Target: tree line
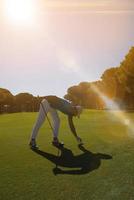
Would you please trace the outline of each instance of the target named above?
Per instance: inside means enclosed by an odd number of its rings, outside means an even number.
[[[110,68],[105,71],[104,72],[100,78],[100,80],[93,82],[82,82],[69,88],[68,87],[67,93],[64,97],[75,104],[79,104],[86,108],[95,109],[104,109],[108,106],[106,106],[106,101],[107,99],[111,100],[122,109],[133,110],[134,110],[134,47],[132,47],[119,66]]]
[[[82,105],[84,108],[91,109],[105,109],[106,107],[105,97],[109,99],[118,104],[120,108],[125,109],[134,110],[134,48],[133,46],[118,67],[113,67],[106,70],[104,72],[98,81],[92,82],[82,82],[67,89],[67,93],[64,98],[76,104]],[[0,113],[5,113],[5,112],[9,113],[16,112],[33,112],[38,111],[40,102],[44,98],[38,96],[36,97],[31,94],[27,93],[20,93],[14,96],[10,91],[6,89],[0,88]]]
[[[43,97],[39,97],[39,96],[36,97],[31,94],[27,93],[20,93],[14,96],[10,91],[6,89],[0,88],[0,113],[5,113],[22,112],[33,112],[38,111],[39,107],[39,105]]]

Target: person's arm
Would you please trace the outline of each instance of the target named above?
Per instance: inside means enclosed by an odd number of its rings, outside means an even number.
[[[76,132],[76,131],[73,121],[73,117],[72,116],[68,116],[69,128],[70,126],[71,131],[79,143],[80,141],[81,143],[81,138],[79,137],[78,136]]]

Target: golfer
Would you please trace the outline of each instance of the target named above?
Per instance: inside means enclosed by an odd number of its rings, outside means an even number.
[[[33,148],[37,148],[36,142],[36,138],[39,130],[41,126],[47,117],[48,121],[47,113],[49,112],[51,114],[52,120],[52,126],[50,122],[50,125],[53,131],[53,139],[52,144],[56,146],[58,146],[61,144],[58,139],[58,135],[60,123],[60,121],[57,110],[62,112],[63,113],[68,116],[69,128],[70,126],[71,131],[79,143],[80,142],[82,141],[80,137],[77,135],[76,130],[73,123],[73,117],[77,116],[79,117],[82,112],[82,107],[80,106],[75,106],[73,105],[69,102],[63,99],[56,96],[45,96],[41,102],[40,105],[39,112],[36,123],[35,124],[33,128],[30,140],[30,147]]]

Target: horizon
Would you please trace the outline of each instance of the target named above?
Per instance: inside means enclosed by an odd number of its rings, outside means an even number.
[[[90,82],[99,80],[103,72],[107,69],[113,67],[118,67],[131,47],[134,46],[134,25],[133,27],[134,3],[132,0],[127,1],[118,1],[118,3],[114,0],[106,1],[102,0],[90,1],[68,1],[67,3],[64,1],[45,1],[44,4],[42,0],[36,1],[38,0],[19,0],[20,4],[16,4],[16,0],[0,0],[0,6],[2,11],[0,15],[0,22],[1,30],[0,41],[1,45],[0,54],[0,65],[1,70],[0,87],[8,89],[14,95],[23,92],[27,92],[32,94],[35,96],[56,95],[62,97],[66,94],[67,89],[71,86],[79,84],[81,82],[86,81]]]

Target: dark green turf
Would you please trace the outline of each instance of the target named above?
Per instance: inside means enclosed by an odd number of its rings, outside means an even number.
[[[111,119],[105,111],[85,111],[80,119],[75,119],[75,123],[80,137],[82,137],[85,144],[84,146],[86,150],[84,152],[78,148],[77,143],[69,131],[65,115],[61,115],[60,139],[64,141],[66,147],[62,151],[63,158],[57,160],[58,150],[51,145],[52,135],[51,131],[47,122],[41,127],[38,139],[38,144],[41,151],[35,152],[29,149],[28,145],[31,129],[38,113],[23,113],[0,115],[0,200],[134,200],[134,139],[128,136],[128,131],[126,126],[119,123],[120,122],[112,117]],[[134,114],[126,114],[134,121]],[[53,172],[59,173],[56,176]],[[54,167],[58,164],[58,169]]]

